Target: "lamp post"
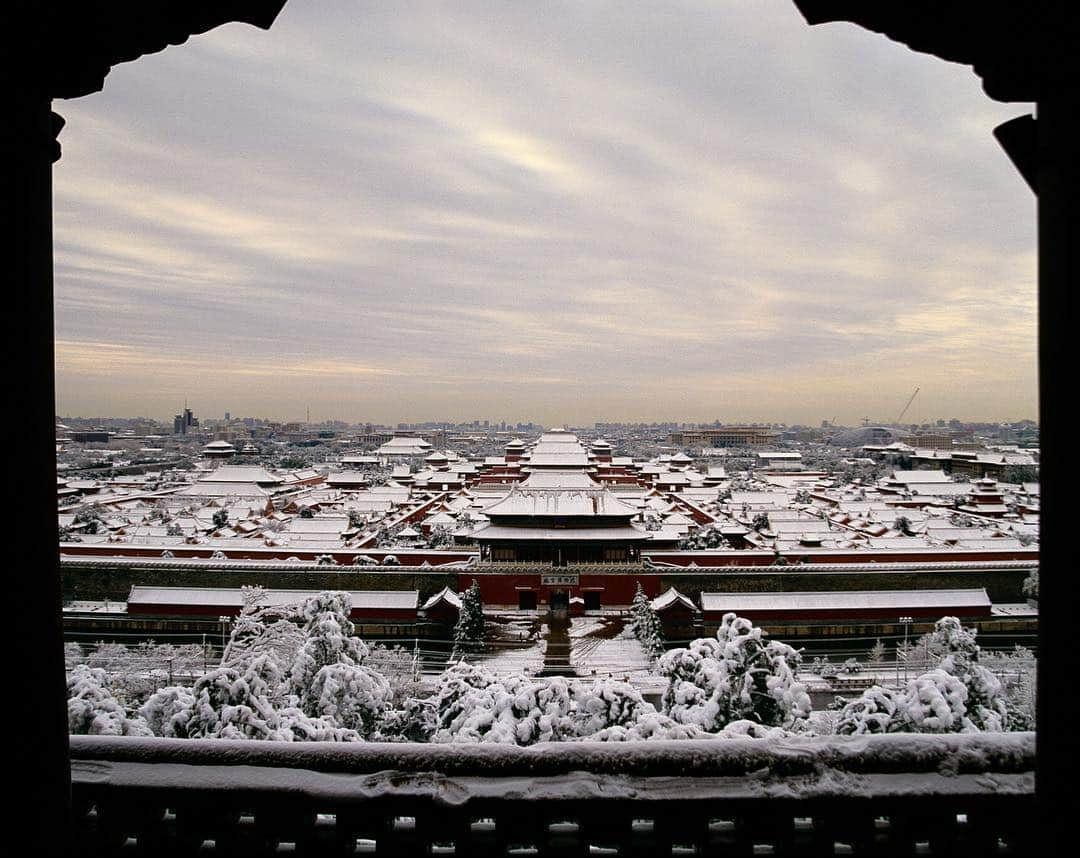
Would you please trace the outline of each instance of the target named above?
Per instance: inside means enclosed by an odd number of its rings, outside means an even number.
[[[899,620],[904,626],[904,641],[903,645],[904,649],[904,683],[907,684],[908,678],[907,646],[908,642],[908,627],[913,622],[913,618],[910,616],[901,616]]]
[[[226,631],[231,617],[224,615],[218,617],[219,624],[221,622],[221,636],[222,660],[224,660],[226,641]]]

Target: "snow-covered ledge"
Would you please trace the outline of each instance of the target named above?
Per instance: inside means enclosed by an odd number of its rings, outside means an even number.
[[[294,743],[71,736],[72,780],[80,838],[89,852],[135,840],[182,852],[213,840],[220,848],[269,849],[286,842],[301,850],[371,848],[409,851],[454,842],[457,855],[521,844],[549,853],[588,851],[588,845],[613,847],[623,854],[695,844],[700,847],[772,845],[777,851],[811,854],[844,842],[857,852],[923,846],[933,854],[946,849],[997,854],[999,840],[1017,849],[1034,796],[1035,734],[920,735],[549,744],[524,748],[484,745]]]

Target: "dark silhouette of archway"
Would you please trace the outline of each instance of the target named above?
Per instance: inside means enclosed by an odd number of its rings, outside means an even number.
[[[56,519],[54,424],[55,420],[51,168],[62,152],[57,138],[65,121],[50,108],[53,98],[75,98],[101,90],[111,67],[186,41],[190,37],[234,20],[269,29],[286,0],[88,0],[79,3],[48,0],[5,0],[0,11],[0,79],[5,97],[0,130],[0,149],[6,296],[3,315],[5,356],[4,399],[9,406],[4,435],[15,469],[21,537],[5,549],[5,586],[14,618],[14,645],[4,657],[10,673],[18,677],[5,694],[8,732],[6,776],[14,796],[6,800],[9,819],[16,822],[27,854],[58,854],[64,850],[70,809],[70,772]],[[4,842],[14,842],[9,825]]]
[[[993,133],[1038,198],[1038,256],[1040,443],[1040,561],[1047,569],[1040,595],[1037,721],[1038,740],[1036,792],[1041,818],[1033,828],[1051,854],[1069,841],[1075,791],[1070,786],[1078,734],[1063,680],[1074,668],[1065,664],[1072,624],[1065,616],[1072,562],[1068,547],[1070,504],[1066,491],[1070,421],[1065,411],[1073,388],[1074,291],[1080,281],[1080,139],[1080,99],[1076,71],[1076,48],[1080,41],[1080,16],[1072,0],[1001,4],[963,0],[868,2],[861,0],[793,0],[810,25],[847,21],[944,60],[971,65],[989,98],[1004,102],[1035,102],[1037,116],[1020,116],[997,127]]]
[[[9,407],[4,436],[13,465],[21,537],[6,550],[9,605],[15,615],[14,646],[7,659],[14,686],[7,691],[9,783],[17,787],[7,807],[28,840],[27,853],[55,854],[63,848],[70,787],[53,480],[55,476],[51,192],[51,166],[60,156],[58,137],[64,121],[50,109],[53,98],[73,98],[100,90],[112,66],[173,45],[232,20],[269,28],[286,0],[87,0],[83,3],[7,0],[0,11],[5,115],[0,127],[7,303],[3,314],[6,357],[4,392]],[[1076,118],[1080,110],[1072,65],[1078,30],[1072,3],[1012,4],[1006,8],[970,1],[865,3],[858,0],[794,0],[810,23],[847,20],[950,61],[972,65],[992,99],[1037,102],[1038,118],[1022,117],[998,128],[995,134],[1038,197],[1039,235],[1040,428],[1042,451],[1042,555],[1057,574],[1043,575],[1039,708],[1039,794],[1043,828],[1053,843],[1064,843],[1070,790],[1056,791],[1076,742],[1056,680],[1074,668],[1065,664],[1069,648],[1063,611],[1069,557],[1066,553],[1065,451],[1067,426],[1064,391],[1071,391],[1072,288],[1078,279],[1080,236]]]

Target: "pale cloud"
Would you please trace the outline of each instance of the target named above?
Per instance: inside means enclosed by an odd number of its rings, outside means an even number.
[[[232,25],[113,71],[102,94],[55,106],[68,120],[55,179],[58,412],[173,414],[185,395],[201,414],[222,412],[382,420],[492,417],[575,423],[603,419],[756,420],[886,419],[920,385],[910,417],[1021,418],[1036,413],[1034,207],[1030,193],[990,135],[994,125],[1025,110],[988,101],[970,70],[929,58],[850,26],[807,27],[789,0],[749,4],[565,4],[554,14],[544,6],[472,4],[394,6],[341,0],[291,0],[270,32]]]

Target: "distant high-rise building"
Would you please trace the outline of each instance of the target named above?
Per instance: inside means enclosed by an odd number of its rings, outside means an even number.
[[[193,414],[190,408],[185,407],[183,413],[174,416],[173,430],[174,434],[187,434],[189,429],[194,429],[199,427],[199,421]]]
[[[224,412],[224,420],[227,422],[231,420],[231,415],[229,411]]]

